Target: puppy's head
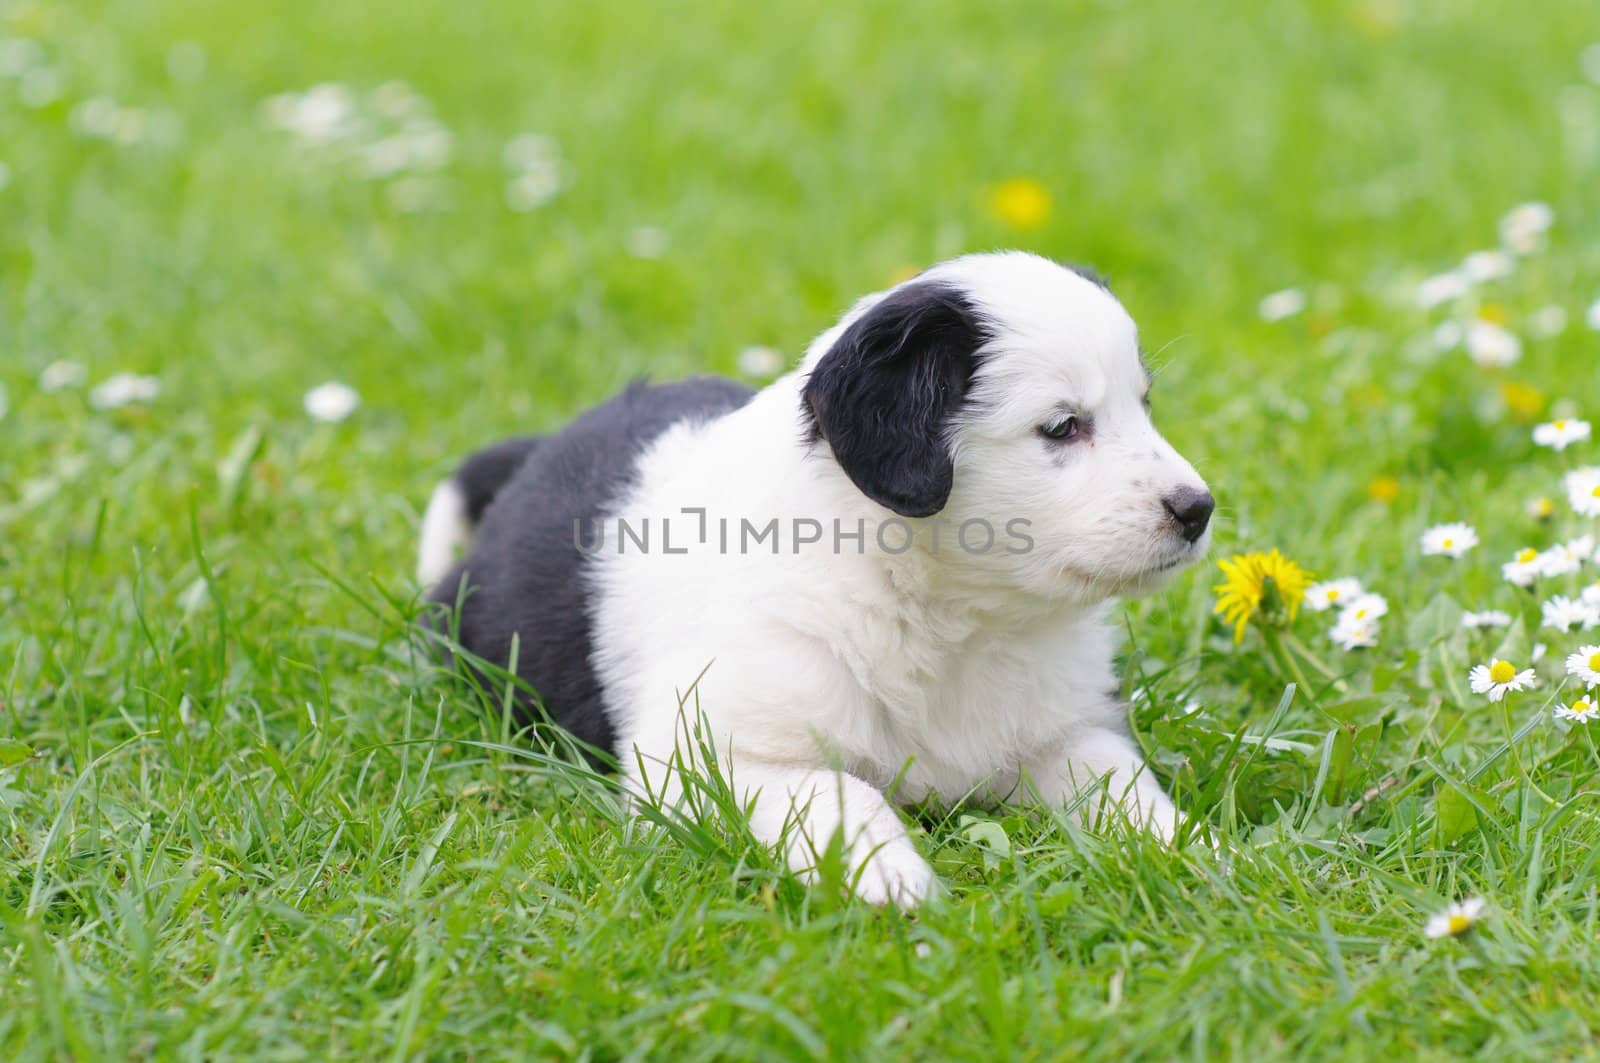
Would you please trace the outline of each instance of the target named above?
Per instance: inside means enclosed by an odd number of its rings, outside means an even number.
[[[862,494],[904,518],[936,518],[947,531],[938,552],[941,559],[1040,595],[1088,600],[1148,592],[1207,550],[1213,499],[1195,469],[1154,429],[1149,412],[1150,373],[1141,359],[1134,322],[1099,279],[1022,252],[968,256],[935,267],[887,293],[863,300],[809,352],[802,403],[812,431]],[[985,527],[994,533],[993,545],[984,550]]]

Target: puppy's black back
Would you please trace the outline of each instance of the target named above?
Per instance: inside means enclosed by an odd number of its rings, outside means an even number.
[[[663,431],[684,420],[707,421],[744,405],[754,392],[732,381],[707,377],[657,385],[637,384],[580,417],[560,433],[537,440],[511,441],[517,463],[504,462],[506,443],[490,449],[492,461],[470,460],[462,469],[476,468],[472,494],[488,498],[470,553],[430,592],[430,599],[452,610],[460,600],[458,640],[472,655],[508,668],[513,638],[517,643],[516,673],[537,692],[549,717],[586,743],[615,753],[613,729],[604,712],[598,679],[592,663],[593,643],[586,569],[591,560],[576,546],[574,528],[582,528],[584,543],[591,543],[601,518],[631,481],[638,457]],[[484,469],[501,469],[511,478],[498,488],[485,481]],[[522,705],[524,723],[535,720]]]

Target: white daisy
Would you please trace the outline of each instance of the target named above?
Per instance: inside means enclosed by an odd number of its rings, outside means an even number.
[[[1521,341],[1515,334],[1491,322],[1478,320],[1470,323],[1466,328],[1465,341],[1467,352],[1474,362],[1483,367],[1498,368],[1508,366],[1519,359],[1521,352]]]
[[[1600,331],[1600,300],[1597,300],[1588,307],[1585,316],[1586,323],[1590,329]]]
[[[1547,521],[1553,516],[1555,507],[1551,499],[1545,496],[1541,496],[1528,500],[1524,508],[1528,516],[1540,521]]]
[[[1600,685],[1600,645],[1586,645],[1580,647],[1577,651],[1568,655],[1565,662],[1567,673],[1591,689]]]
[[[1575,512],[1581,516],[1600,517],[1600,465],[1578,469],[1568,473],[1564,479],[1564,485],[1568,494],[1569,502]]]
[[[1538,562],[1541,577],[1556,578],[1577,573],[1583,560],[1587,560],[1587,553],[1581,554],[1574,552],[1568,544],[1558,544],[1541,553]]]
[[[1343,578],[1312,584],[1305,592],[1305,604],[1308,609],[1320,612],[1336,606],[1341,606],[1361,596],[1364,591],[1360,582],[1352,578]]]
[[[1600,609],[1600,579],[1596,582],[1584,588],[1581,593],[1581,600],[1588,604]]]
[[[1555,718],[1585,724],[1600,716],[1600,704],[1595,698],[1588,696],[1581,696],[1570,705],[1560,705],[1554,711]]]
[[[1536,683],[1536,674],[1532,668],[1519,671],[1511,662],[1495,658],[1487,665],[1474,665],[1469,674],[1469,684],[1472,692],[1486,695],[1491,702],[1500,702],[1507,693],[1521,691]]]
[[[1490,250],[1469,254],[1463,262],[1461,269],[1471,281],[1479,283],[1506,278],[1514,271],[1514,263],[1510,256],[1503,252]]]
[[[314,420],[329,423],[342,421],[356,409],[360,402],[359,394],[347,384],[330,381],[310,390],[303,398],[304,411]]]
[[[1499,222],[1499,233],[1503,245],[1514,254],[1525,255],[1535,253],[1543,247],[1546,234],[1553,224],[1554,212],[1549,205],[1541,202],[1529,202],[1512,208]]]
[[[287,93],[269,98],[264,106],[269,121],[278,127],[309,142],[323,144],[350,138],[360,131],[362,124],[355,97],[349,88],[341,84],[326,83],[315,86],[303,93]]]
[[[1600,624],[1600,614],[1592,607],[1581,601],[1557,595],[1542,604],[1543,626],[1550,627],[1565,633],[1575,628],[1588,629]]]
[[[34,39],[23,37],[0,38],[0,76],[11,77],[19,77],[35,66],[43,62],[45,58],[43,49]]]
[[[1262,320],[1269,322],[1275,322],[1297,314],[1304,310],[1307,304],[1307,297],[1303,290],[1296,288],[1288,288],[1268,295],[1262,298],[1258,306],[1258,313]]]
[[[394,210],[403,214],[413,214],[428,210],[442,203],[446,197],[448,185],[440,179],[420,176],[405,176],[392,182],[385,193],[387,201]]]
[[[537,133],[523,133],[514,137],[505,144],[502,154],[503,160],[508,169],[519,172],[545,168],[559,163],[561,158],[560,146],[553,137]]]
[[[1464,339],[1464,328],[1458,321],[1445,321],[1437,325],[1432,332],[1431,337],[1435,349],[1441,352],[1452,350],[1461,344]]]
[[[182,84],[192,84],[198,82],[204,75],[207,64],[207,53],[203,46],[191,41],[180,41],[169,49],[166,56],[166,67],[169,77],[175,82]]]
[[[450,162],[454,151],[455,138],[453,132],[431,119],[412,121],[397,137],[403,143],[409,163],[414,168],[430,171],[440,170]]]
[[[1376,620],[1386,615],[1388,611],[1388,604],[1383,596],[1373,593],[1365,593],[1358,596],[1343,607],[1339,619],[1340,623],[1359,621]]]
[[[1542,573],[1540,552],[1530,547],[1521,549],[1514,557],[1513,561],[1502,564],[1502,574],[1505,579],[1515,585],[1525,587],[1530,586]]]
[[[1535,444],[1552,448],[1560,452],[1573,443],[1585,441],[1591,437],[1591,426],[1588,421],[1576,419],[1558,419],[1552,422],[1538,425],[1533,429],[1532,438]]]
[[[41,66],[29,70],[20,78],[17,88],[17,96],[25,106],[35,109],[46,107],[60,98],[64,92],[64,77],[55,67]]]
[[[1419,284],[1416,294],[1417,303],[1421,309],[1428,310],[1447,302],[1452,302],[1464,296],[1470,290],[1470,279],[1461,271],[1451,271],[1428,277]]]
[[[1424,532],[1420,540],[1422,553],[1429,556],[1440,555],[1459,558],[1478,544],[1478,538],[1474,528],[1464,523],[1448,523],[1431,527]]]
[[[102,96],[96,96],[84,100],[73,107],[68,117],[68,124],[78,135],[90,138],[111,138],[117,131],[121,109],[115,100]]]
[[[1512,621],[1512,616],[1502,611],[1492,610],[1477,612],[1468,611],[1462,615],[1462,626],[1476,629],[1508,626]]]
[[[741,350],[737,355],[736,362],[739,372],[747,376],[756,378],[775,376],[782,370],[784,362],[782,353],[770,347],[752,345]]]
[[[48,364],[40,373],[38,379],[38,386],[41,391],[50,392],[79,387],[86,381],[87,372],[84,366],[75,362],[59,360]]]
[[[316,85],[300,97],[290,129],[305,139],[316,141],[329,141],[349,137],[355,133],[359,121],[353,95],[345,85],[333,83]]]
[[[633,257],[646,260],[660,259],[666,254],[669,244],[669,236],[666,230],[657,226],[640,226],[630,229],[626,236],[626,251]]]
[[[1360,648],[1376,646],[1380,627],[1376,619],[1341,616],[1328,635],[1332,641],[1346,651],[1350,651]]]
[[[1441,912],[1429,918],[1424,926],[1424,935],[1430,939],[1439,939],[1447,937],[1458,937],[1471,931],[1484,913],[1487,904],[1480,898],[1472,897],[1449,905]]]
[[[119,408],[130,404],[153,401],[160,393],[160,381],[155,377],[129,373],[120,373],[114,375],[92,389],[89,396],[90,403],[94,408],[104,410]]]
[[[1558,336],[1566,330],[1568,322],[1567,311],[1561,305],[1551,304],[1537,309],[1529,316],[1527,328],[1530,335],[1543,339]]]
[[[391,80],[381,84],[370,93],[369,97],[375,110],[386,118],[396,121],[401,121],[426,112],[428,108],[427,101],[404,80]]]
[[[555,198],[563,188],[560,167],[552,166],[531,170],[516,177],[507,183],[504,193],[506,203],[509,208],[518,213],[527,213],[545,205]]]
[[[406,137],[397,135],[382,138],[367,145],[361,149],[359,170],[364,177],[377,180],[386,179],[406,170],[411,163],[410,146]]]
[[[1546,656],[1548,649],[1547,644],[1540,642],[1533,645],[1530,656],[1530,663],[1537,666]]]

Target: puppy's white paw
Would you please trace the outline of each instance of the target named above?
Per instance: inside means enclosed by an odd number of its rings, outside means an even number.
[[[878,906],[892,904],[904,911],[912,910],[928,899],[937,890],[936,874],[908,839],[900,838],[889,841],[877,848],[854,875],[854,892],[863,900]]]

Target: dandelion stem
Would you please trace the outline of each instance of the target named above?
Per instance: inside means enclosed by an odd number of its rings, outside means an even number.
[[[1330,681],[1332,686],[1339,694],[1348,693],[1348,688],[1342,677],[1307,647],[1291,632],[1283,632],[1283,639],[1288,649],[1299,655],[1302,660],[1318,673]]]
[[[1314,692],[1316,688],[1309,682],[1294,656],[1284,644],[1284,635],[1277,628],[1264,624],[1261,628],[1264,640],[1273,656],[1285,673],[1284,677],[1295,682],[1313,701],[1317,700]]]

